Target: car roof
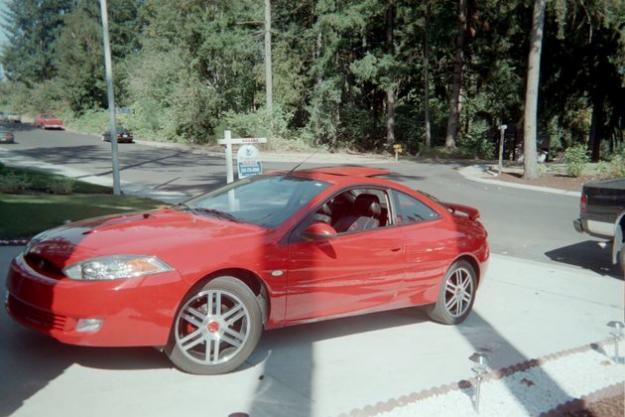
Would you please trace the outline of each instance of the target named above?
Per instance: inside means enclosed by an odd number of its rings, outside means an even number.
[[[293,172],[285,171],[274,171],[269,175],[282,175],[286,174],[297,177],[321,181],[341,186],[353,184],[366,184],[382,186],[393,186],[397,188],[403,188],[401,184],[396,183],[390,180],[376,177],[392,174],[389,169],[359,166],[334,166],[332,167],[322,167],[298,170]]]
[[[270,175],[283,175],[287,174],[293,176],[304,178],[326,181],[332,183],[342,182],[348,179],[357,179],[372,178],[378,176],[391,174],[389,170],[359,166],[333,166],[331,167],[321,167],[288,171],[290,170],[280,170],[271,172]]]
[[[330,167],[322,167],[296,171],[297,175],[314,175],[318,174],[349,177],[375,177],[390,174],[390,170],[384,169],[360,166],[334,166]]]

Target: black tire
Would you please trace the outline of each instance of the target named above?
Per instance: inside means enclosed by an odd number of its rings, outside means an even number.
[[[619,259],[620,259],[620,266],[623,273],[624,279],[625,277],[625,245],[622,247],[621,247]]]
[[[441,284],[439,295],[436,303],[425,310],[432,320],[442,324],[451,325],[458,324],[464,321],[471,312],[475,298],[477,287],[477,275],[472,265],[468,261],[460,260],[453,263],[450,267]],[[463,285],[463,290],[453,291],[452,286],[460,282],[467,282],[467,289]],[[470,299],[466,300],[460,291],[470,291]]]
[[[197,287],[190,291],[181,303],[172,325],[169,343],[165,351],[172,363],[181,370],[189,373],[206,375],[226,373],[235,370],[246,361],[258,344],[263,329],[261,309],[254,294],[248,286],[235,277],[220,277],[212,280],[202,287]],[[209,307],[211,312],[216,314],[208,314]],[[234,318],[233,324],[228,324]],[[227,310],[223,311],[224,306]]]

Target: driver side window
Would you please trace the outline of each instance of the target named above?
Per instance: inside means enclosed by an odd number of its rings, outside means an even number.
[[[351,189],[343,192],[330,199],[317,209],[308,223],[320,222],[325,223],[331,226],[336,230],[337,234],[358,232],[370,230],[386,226],[390,224],[389,212],[389,198],[385,191],[377,189],[372,189],[363,188],[359,189]]]

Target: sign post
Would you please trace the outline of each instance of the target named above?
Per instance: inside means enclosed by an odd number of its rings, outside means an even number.
[[[232,149],[231,130],[224,130],[224,140],[218,142],[221,144],[225,144],[225,156],[226,160],[227,180],[228,184],[233,182],[233,164],[232,157],[233,159]]]
[[[499,150],[498,171],[498,175],[502,175],[503,163],[503,158],[504,142],[505,130],[507,129],[507,125],[503,124],[499,127],[500,131],[500,137]]]
[[[230,183],[234,181],[232,145],[250,145],[263,143],[267,143],[267,138],[231,138],[231,130],[224,130],[224,139],[218,140],[218,144],[225,145],[225,151],[227,175],[227,183]],[[258,174],[251,172],[247,173],[244,173],[243,177]],[[256,148],[252,147],[256,151],[255,156],[258,157],[258,152]],[[262,165],[258,165],[260,167],[262,174]]]

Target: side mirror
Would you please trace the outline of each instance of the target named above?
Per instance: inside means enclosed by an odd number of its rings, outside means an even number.
[[[304,230],[303,234],[303,238],[308,241],[323,241],[330,240],[336,237],[337,233],[335,229],[331,226],[325,223],[318,222],[310,225]]]

